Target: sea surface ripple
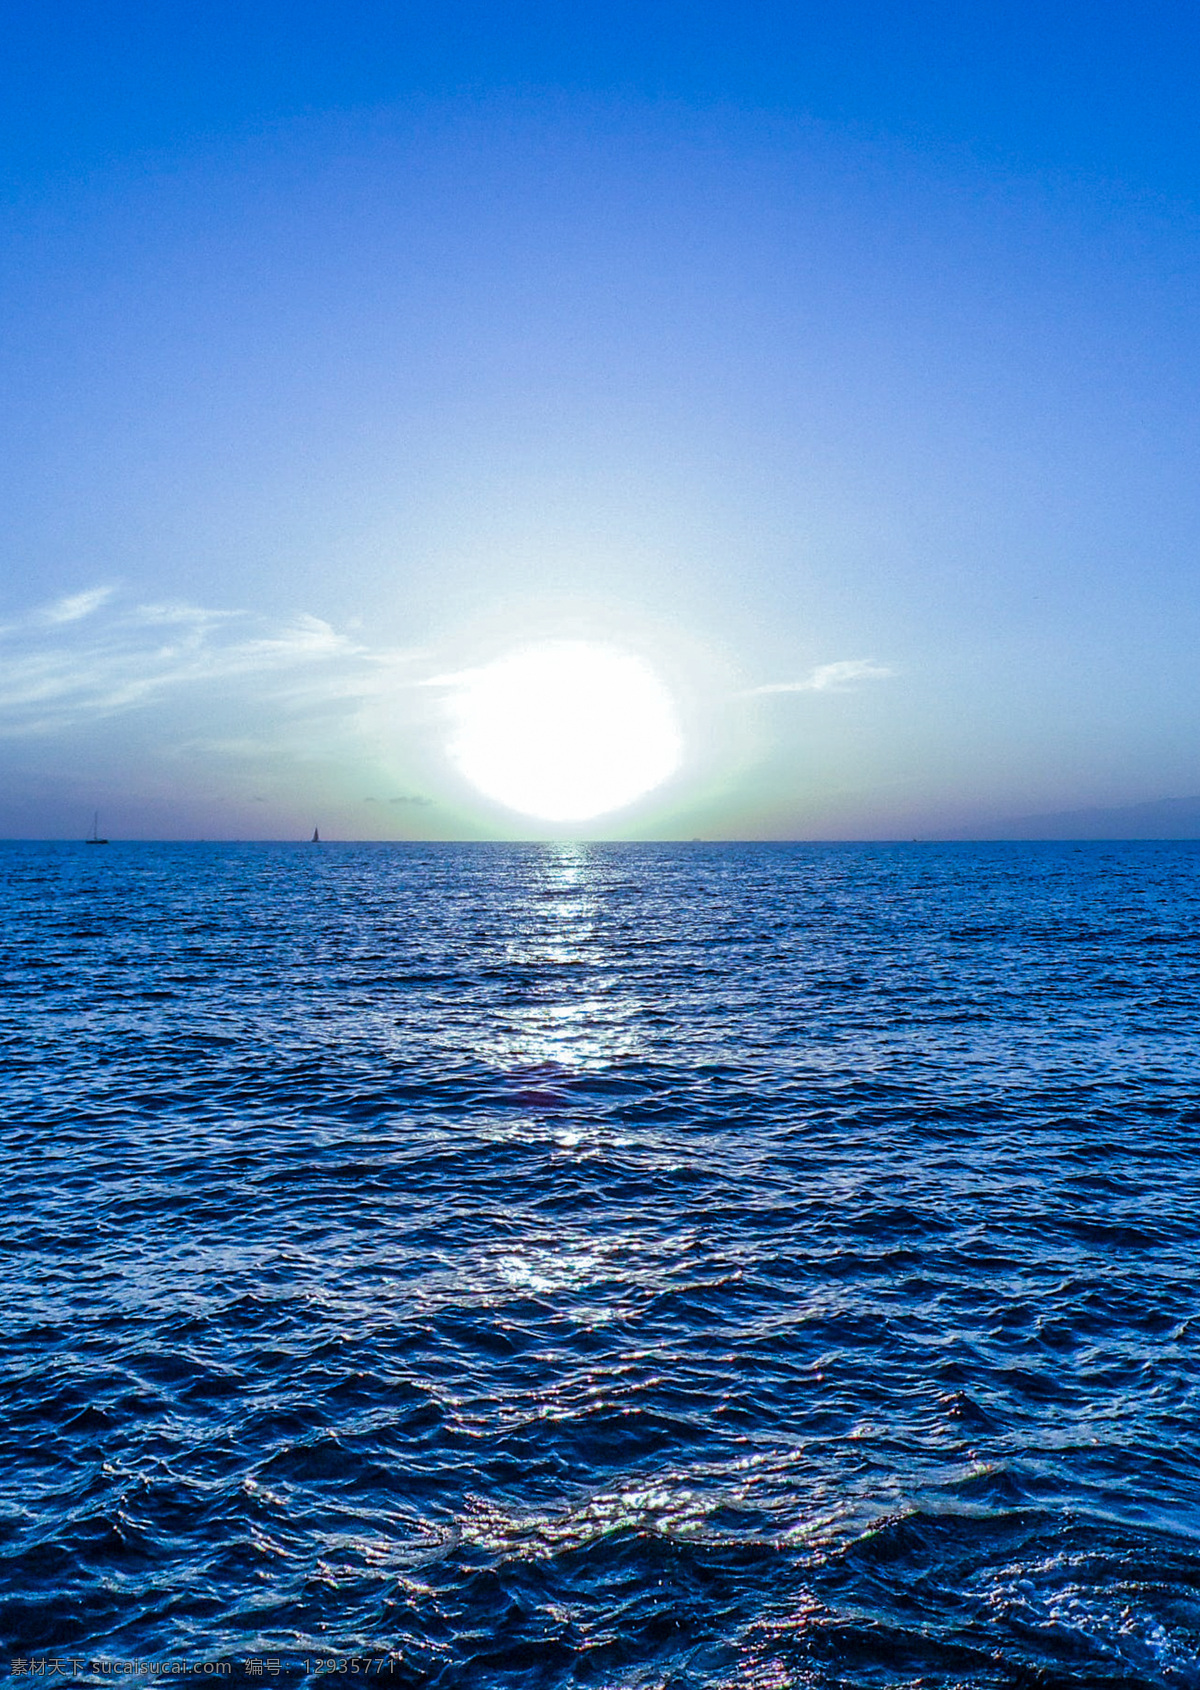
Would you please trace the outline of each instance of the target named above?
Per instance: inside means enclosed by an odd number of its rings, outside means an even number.
[[[0,1040],[3,1058],[0,1638],[17,1674],[59,1656],[65,1682],[154,1681],[181,1659],[240,1683],[314,1684],[366,1674],[399,1686],[832,1687],[1200,1686],[1200,845],[762,846],[0,846]]]

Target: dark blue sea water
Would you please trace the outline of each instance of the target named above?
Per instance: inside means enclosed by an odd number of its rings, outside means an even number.
[[[399,1686],[812,1687],[1200,1686],[1200,846],[154,846],[2,846],[3,1066],[0,1641],[15,1677],[62,1662],[58,1683],[159,1682],[166,1672],[289,1685],[377,1678]]]

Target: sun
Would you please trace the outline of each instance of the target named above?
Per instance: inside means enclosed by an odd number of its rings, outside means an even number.
[[[673,700],[661,680],[642,659],[596,643],[565,640],[526,647],[458,677],[454,702],[456,729],[450,748],[452,758],[466,778],[484,794],[515,811],[553,823],[583,821],[623,808],[666,781],[681,764],[682,740]]]

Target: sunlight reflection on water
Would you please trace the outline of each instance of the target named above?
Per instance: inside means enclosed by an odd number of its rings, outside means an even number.
[[[507,943],[509,965],[532,978],[527,1003],[505,1009],[479,1047],[479,1055],[513,1077],[520,1091],[529,1091],[532,1102],[554,1105],[553,1082],[634,1061],[645,1051],[641,1021],[646,1005],[630,992],[615,993],[607,982],[597,991],[597,978],[612,970],[600,926],[593,851],[582,844],[547,845],[538,862],[538,880],[518,913],[519,927]]]

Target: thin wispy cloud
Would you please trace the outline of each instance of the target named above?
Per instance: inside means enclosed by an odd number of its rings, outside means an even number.
[[[64,624],[79,621],[99,610],[113,595],[116,589],[111,586],[99,586],[79,593],[63,596],[40,608],[36,615],[40,620],[50,624]]]
[[[817,666],[805,678],[767,684],[748,689],[747,696],[852,690],[862,683],[890,678],[895,674],[895,670],[872,659],[854,659],[837,661]]]
[[[226,610],[222,611],[196,605],[186,601],[171,601],[139,605],[126,612],[129,621],[155,625],[208,626],[231,620],[238,620],[242,613]]]
[[[292,705],[367,698],[380,690],[405,654],[375,652],[316,616],[301,614],[276,625],[246,613],[215,611],[183,602],[118,607],[112,604],[113,589],[103,587],[65,597],[0,630],[0,738],[57,731],[80,722],[158,704],[167,695],[218,684],[224,690],[234,683]]]

